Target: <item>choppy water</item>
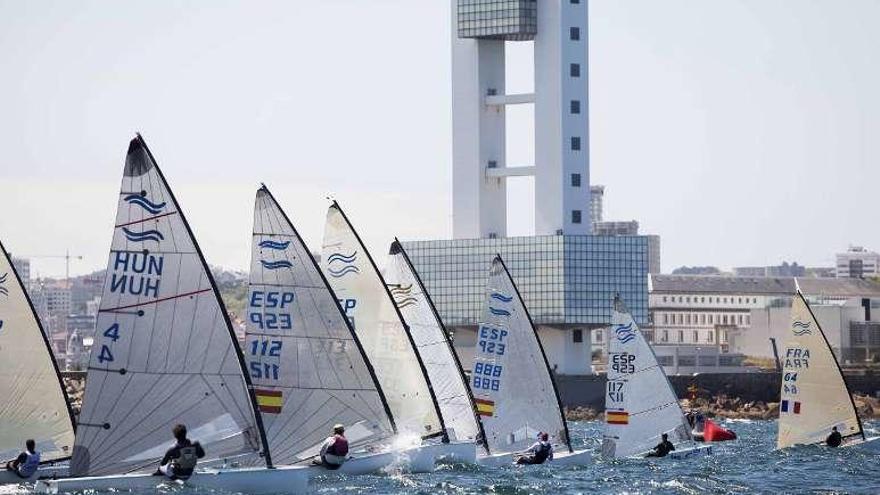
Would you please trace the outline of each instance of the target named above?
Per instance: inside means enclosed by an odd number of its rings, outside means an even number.
[[[775,494],[824,493],[880,494],[880,456],[857,448],[834,450],[817,447],[799,447],[783,451],[775,451],[776,421],[721,423],[736,430],[739,440],[716,444],[715,455],[686,461],[677,461],[669,459],[604,461],[596,452],[590,465],[570,468],[540,466],[491,468],[471,467],[440,468],[433,473],[425,474],[353,477],[343,481],[318,483],[313,486],[317,493],[354,493],[459,494],[482,493],[515,494],[544,493],[678,494],[716,493],[720,494],[769,493]],[[600,438],[602,426],[600,422],[572,423],[572,437],[579,445],[597,447],[596,438]]]
[[[880,494],[880,456],[859,448],[831,449],[816,447],[798,447],[781,451],[775,451],[776,421],[726,422],[721,424],[736,430],[738,441],[715,444],[715,455],[683,461],[669,459],[605,461],[596,452],[590,465],[579,467],[534,466],[491,468],[468,466],[446,466],[426,474],[397,474],[349,477],[312,482],[313,493],[365,494],[370,493],[395,494],[523,494],[538,493],[689,494],[709,493],[718,494],[801,494]],[[602,426],[599,422],[571,423],[572,437],[577,445],[596,449]],[[162,491],[174,495],[216,495],[208,490],[193,490],[181,487]],[[876,434],[879,423],[865,425]],[[157,492],[133,494],[152,495]]]

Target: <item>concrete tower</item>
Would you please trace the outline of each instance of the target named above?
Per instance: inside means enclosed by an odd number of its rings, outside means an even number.
[[[453,148],[453,233],[455,238],[505,237],[506,233],[506,179],[515,176],[533,176],[535,181],[536,235],[586,235],[591,231],[590,212],[588,94],[588,0],[452,0]],[[506,106],[518,104],[534,104],[535,164],[509,164],[505,156],[506,134]],[[534,94],[507,94],[505,90],[505,43],[534,40]]]

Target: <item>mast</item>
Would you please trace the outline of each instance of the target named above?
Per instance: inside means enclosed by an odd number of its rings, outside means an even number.
[[[313,256],[308,257],[326,287],[329,290],[336,307],[345,323],[347,328],[361,355],[366,366],[370,373],[371,379],[381,399],[386,414],[392,427],[394,434],[398,433],[396,424],[391,410],[372,364],[367,357],[360,340],[340,304],[335,292],[330,285],[323,271],[318,265]],[[264,184],[261,184],[261,188],[268,196],[277,207],[280,212],[297,237],[301,238],[297,230],[283,209],[272,194]]]
[[[517,286],[514,282],[500,254],[496,254],[495,260],[499,262],[508,278],[511,280],[511,284],[523,308],[542,356],[545,366],[546,371],[550,377],[557,403],[557,406],[561,419],[564,428],[566,444],[570,453],[574,451],[571,445],[570,435],[562,404],[560,395],[544,349],[536,328]]]
[[[430,309],[443,334],[444,340],[452,356],[467,394],[475,420],[477,424],[482,440],[483,447],[487,454],[490,454],[489,446],[487,441],[482,421],[474,406],[474,398],[473,393],[470,387],[459,358],[456,353],[445,326],[427,290],[422,281],[420,276],[414,267],[407,253],[399,241],[395,236],[391,249],[391,255],[400,252],[424,295]]]
[[[256,397],[250,375],[245,366],[243,354],[234,331],[225,306],[212,273],[205,259],[199,244],[182,210],[178,207],[178,214],[188,234],[192,240],[193,245],[205,272],[225,322],[240,369],[247,387],[251,407],[260,436],[263,447],[263,454],[268,468],[273,468],[268,442],[261,415],[257,407]],[[140,133],[137,133],[136,137],[152,161],[160,178],[166,185],[171,200],[177,205],[179,204],[171,188],[167,187],[168,183],[157,162]]]
[[[405,321],[388,288],[385,280],[368,250],[357,232],[338,203],[334,200],[331,206],[337,209],[351,230],[358,243],[364,247],[364,251],[369,262],[379,279],[388,300],[393,307],[396,314],[405,331],[406,335],[426,383],[432,403],[440,424],[442,439],[443,443],[448,443],[449,439],[444,420],[440,410],[438,402],[425,366],[409,330],[409,326]],[[432,434],[421,437],[424,438],[430,438],[438,436],[438,434]]]
[[[12,272],[15,278],[22,290],[24,297],[40,331],[41,337],[45,345],[48,356],[53,366],[60,390],[64,399],[73,432],[76,433],[76,421],[70,404],[70,400],[67,394],[59,368],[44,328],[40,319],[38,316],[27,289],[24,284],[13,263],[12,258],[0,240],[0,250],[8,261]],[[62,460],[69,459],[69,455],[68,457],[56,460]]]
[[[862,422],[855,405],[852,393],[845,375],[843,373],[838,361],[834,355],[833,350],[824,333],[819,322],[799,288],[796,288],[796,295],[801,298],[810,314],[811,318],[815,321],[820,334],[824,342],[831,354],[837,370],[841,377],[846,388],[852,409],[858,423],[859,429],[859,433],[864,441],[866,438]],[[849,435],[846,437],[853,436],[854,435]]]

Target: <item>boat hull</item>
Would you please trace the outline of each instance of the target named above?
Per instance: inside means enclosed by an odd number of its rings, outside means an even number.
[[[163,476],[156,476],[148,474],[138,474],[69,478],[52,480],[46,479],[38,480],[35,485],[35,493],[50,494],[76,492],[87,490],[103,491],[112,490],[154,489],[162,485],[179,484],[187,486],[260,495],[278,493],[304,493],[308,490],[309,469],[302,467],[278,467],[280,468],[223,469],[199,471],[186,480],[169,480]]]
[[[585,449],[572,451],[554,452],[553,459],[546,462],[545,464],[563,466],[580,465],[584,465],[591,461],[592,455],[592,451]],[[514,453],[501,453],[497,454],[477,456],[476,460],[477,464],[484,466],[495,467],[514,464]]]
[[[701,445],[698,446],[687,448],[670,452],[666,457],[673,459],[684,459],[696,457],[708,456],[714,454],[714,449],[712,445]]]
[[[55,466],[47,465],[42,467],[33,475],[26,479],[20,477],[10,471],[4,469],[0,470],[0,485],[26,483],[31,483],[42,478],[56,478],[68,476],[68,465],[63,465]]]
[[[867,450],[873,452],[880,452],[880,436],[874,436],[872,437],[868,437],[864,440],[861,440],[847,443],[842,446],[844,448],[848,448],[852,447]]]

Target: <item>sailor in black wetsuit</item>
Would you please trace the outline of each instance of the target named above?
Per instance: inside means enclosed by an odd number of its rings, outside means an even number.
[[[187,430],[184,425],[178,424],[173,429],[173,434],[176,440],[176,445],[168,450],[160,463],[160,467],[155,474],[160,475],[164,475],[171,479],[186,479],[190,477],[194,471],[198,459],[205,457],[205,452],[199,442],[191,442],[187,437]]]
[[[653,452],[649,453],[646,457],[665,457],[670,452],[675,450],[674,445],[668,440],[668,436],[665,432],[662,436],[662,441],[655,447]]]
[[[842,437],[838,430],[836,426],[832,427],[832,431],[826,439],[826,444],[830,447],[839,447],[842,442]]]
[[[542,432],[538,436],[538,440],[526,451],[515,456],[515,463],[522,465],[542,464],[549,459],[552,460],[553,456],[553,450],[552,445],[549,441],[549,434]]]

